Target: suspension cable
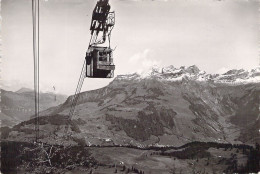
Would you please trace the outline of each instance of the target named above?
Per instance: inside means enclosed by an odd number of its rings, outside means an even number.
[[[40,135],[39,134],[39,119],[40,103],[40,91],[39,87],[40,73],[40,66],[39,68],[40,62],[40,53],[39,55],[40,51],[40,41],[39,43],[40,39],[40,3],[39,5],[40,1],[38,0],[38,69],[37,67],[38,71],[38,131],[37,129],[38,135],[38,139]]]
[[[80,76],[78,82],[77,87],[75,93],[72,98],[72,102],[69,114],[69,119],[71,119],[71,117],[72,117],[74,113],[75,107],[76,106],[79,95],[80,92],[84,81],[85,75],[85,73],[86,59],[83,64],[83,65]]]
[[[35,107],[35,131],[36,135],[35,137],[35,141],[38,142],[39,136],[39,0],[32,0],[32,10],[33,36],[33,50],[34,68],[34,83]]]
[[[78,82],[75,93],[74,94],[72,97],[71,101],[71,105],[69,113],[69,118],[67,119],[71,119],[74,113],[76,105],[77,105],[77,101],[79,97],[79,94],[81,90],[84,80],[86,72],[86,60],[84,60],[83,66],[81,72]],[[96,40],[97,35],[95,33],[93,36],[92,34],[88,45],[88,50]]]

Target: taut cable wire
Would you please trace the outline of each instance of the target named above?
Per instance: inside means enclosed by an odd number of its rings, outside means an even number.
[[[35,131],[36,135],[35,137],[35,141],[38,142],[39,136],[39,0],[32,0],[32,10],[33,36],[33,51],[34,69],[34,86],[35,104]]]

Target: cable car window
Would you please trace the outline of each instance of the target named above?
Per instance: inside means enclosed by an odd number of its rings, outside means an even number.
[[[107,61],[107,53],[103,52],[99,52],[99,61]]]

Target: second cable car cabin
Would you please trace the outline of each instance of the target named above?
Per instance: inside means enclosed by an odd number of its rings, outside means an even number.
[[[86,77],[95,78],[112,78],[114,75],[115,66],[113,62],[112,48],[106,47],[91,46],[89,50],[86,54]]]

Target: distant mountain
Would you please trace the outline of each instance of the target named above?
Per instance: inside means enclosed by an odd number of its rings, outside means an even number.
[[[23,93],[28,92],[32,92],[34,90],[27,88],[22,88],[18,90],[17,89],[16,93]]]
[[[164,68],[153,67],[150,71],[140,74],[137,73],[117,76],[109,85],[101,89],[80,93],[74,116],[72,121],[73,125],[69,127],[70,136],[70,140],[84,142],[88,144],[125,144],[146,145],[150,144],[165,145],[173,145],[178,146],[193,141],[206,141],[240,143],[252,143],[259,142],[259,122],[260,114],[259,110],[260,102],[260,67],[250,71],[240,70],[232,70],[220,75],[218,74],[214,75],[208,74],[200,70],[195,66],[175,68],[171,66]],[[61,143],[65,141],[64,136],[68,136],[65,132],[66,125],[65,122],[58,125],[48,122],[41,124],[41,132],[42,136],[45,141]],[[64,103],[58,107],[54,107],[41,112],[41,116],[51,116],[62,117],[68,114],[71,104],[72,95]],[[16,139],[17,135],[16,131],[20,132],[18,140],[27,139],[32,136],[33,131],[28,131],[33,128],[32,122],[28,121],[19,125],[19,130],[9,132],[9,138]]]
[[[1,100],[0,104],[1,110],[1,126],[12,126],[26,120],[30,119],[34,113],[34,91],[30,89],[26,88],[21,88],[21,89],[15,92],[3,90],[2,88],[1,93]],[[41,111],[54,106],[57,106],[65,101],[67,97],[64,95],[57,94],[51,93],[40,93],[40,109]]]

